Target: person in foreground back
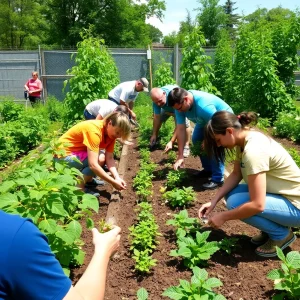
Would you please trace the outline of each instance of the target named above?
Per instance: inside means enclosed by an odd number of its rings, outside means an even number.
[[[208,155],[214,155],[217,160],[224,161],[225,155],[225,149],[231,149],[236,148],[236,160],[234,164],[234,169],[223,185],[211,201],[201,206],[198,217],[208,217],[208,225],[217,228],[221,227],[226,221],[238,219],[262,231],[251,239],[252,244],[258,245],[255,252],[259,255],[265,257],[271,257],[276,256],[276,246],[284,249],[297,239],[289,227],[300,227],[300,169],[285,149],[273,139],[256,130],[252,130],[250,126],[257,123],[257,115],[252,112],[244,112],[237,116],[227,111],[220,111],[215,113],[206,126],[204,144]],[[211,214],[216,205],[225,196],[228,211]],[[239,184],[242,179],[246,182]]]
[[[85,272],[75,286],[72,286],[71,280],[65,275],[61,266],[50,249],[47,239],[29,219],[25,219],[16,215],[10,215],[0,210],[0,221],[1,225],[0,232],[0,299],[21,300],[44,300],[48,299],[57,300],[77,300],[82,299],[95,300],[104,299],[106,272],[110,257],[119,247],[120,235],[120,228],[116,227],[110,231],[103,234],[99,233],[95,227],[92,231],[93,235],[94,253],[92,259]]]

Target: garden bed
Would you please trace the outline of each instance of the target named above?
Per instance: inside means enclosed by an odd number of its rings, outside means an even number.
[[[176,239],[174,227],[166,225],[166,221],[172,218],[172,213],[179,213],[179,209],[173,210],[163,203],[159,189],[164,185],[166,180],[157,178],[158,172],[154,171],[152,206],[153,204],[153,213],[159,226],[159,232],[163,235],[158,238],[160,242],[152,257],[157,260],[157,264],[148,275],[139,275],[134,270],[134,261],[129,250],[128,229],[135,221],[136,215],[135,210],[137,202],[137,197],[132,187],[132,181],[139,169],[139,154],[134,136],[135,145],[129,148],[126,171],[124,177],[128,186],[127,190],[122,192],[121,211],[118,220],[118,224],[122,229],[121,247],[110,263],[108,272],[105,299],[109,300],[124,299],[137,299],[136,292],[140,287],[144,287],[148,291],[150,300],[163,299],[168,299],[160,294],[170,286],[179,284],[179,279],[184,279],[190,282],[192,272],[183,265],[182,259],[169,256],[170,251],[176,248]],[[270,299],[274,295],[273,282],[265,277],[270,270],[280,267],[280,262],[278,258],[267,259],[257,256],[254,252],[255,246],[250,243],[250,237],[258,233],[256,229],[239,221],[229,221],[224,224],[220,230],[212,230],[209,240],[219,241],[226,237],[238,237],[238,248],[229,255],[223,251],[217,251],[208,262],[206,269],[210,277],[217,277],[223,282],[223,286],[216,291],[222,294],[228,299]],[[204,181],[192,176],[200,166],[199,158],[189,157],[184,163],[189,176],[185,186],[192,186],[197,194],[197,199],[194,204],[187,208],[190,217],[197,217],[198,210],[202,203],[209,201],[216,191],[203,191],[200,187]],[[86,243],[84,247],[86,254],[85,264],[79,268],[73,269],[72,276],[74,284],[80,278],[91,258],[93,251],[91,232],[85,229],[82,238]],[[100,201],[100,213],[93,218],[95,222],[106,217],[106,213],[112,188],[108,185],[100,188],[101,192]],[[152,160],[159,165],[157,171],[165,168],[167,156],[160,150],[156,150],[151,153]],[[298,239],[292,246],[293,250],[300,251],[300,240]],[[283,145],[295,147],[299,151],[300,147],[283,139]],[[219,212],[226,209],[221,200],[216,208]],[[287,248],[284,252],[289,252],[292,248]]]

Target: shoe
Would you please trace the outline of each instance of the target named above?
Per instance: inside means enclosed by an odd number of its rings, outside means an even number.
[[[189,157],[190,153],[190,148],[187,146],[185,146],[183,150],[183,154],[184,158],[185,158]]]
[[[268,234],[262,231],[260,233],[255,236],[251,238],[251,243],[255,245],[262,245],[267,242],[267,241],[269,238]]]
[[[105,172],[109,172],[109,170],[107,166],[108,165],[105,165],[102,167]]]
[[[101,185],[103,186],[105,184],[104,181],[100,180],[96,178],[93,178],[92,181],[88,182],[85,183],[85,186],[88,187],[93,187]]]
[[[290,231],[287,237],[282,240],[275,241],[270,239],[264,244],[263,245],[258,247],[255,251],[256,254],[263,257],[276,257],[277,255],[276,250],[276,246],[280,248],[282,250],[289,246],[291,244],[296,240],[296,237],[292,231]]]
[[[213,174],[209,171],[207,171],[203,169],[203,170],[197,172],[192,175],[199,178],[210,178],[212,175]]]
[[[84,189],[84,193],[92,195],[96,197],[99,197],[100,195],[100,193],[99,192],[95,192],[86,188]]]
[[[213,190],[223,185],[224,182],[222,181],[223,182],[219,182],[209,181],[209,182],[202,185],[202,187],[206,190]]]

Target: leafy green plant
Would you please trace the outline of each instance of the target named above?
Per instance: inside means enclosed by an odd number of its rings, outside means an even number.
[[[132,256],[136,263],[135,266],[135,270],[136,270],[143,273],[149,273],[151,268],[155,266],[156,266],[156,264],[157,260],[152,258],[151,255],[151,251],[148,249],[142,250],[140,251],[136,249],[134,249],[133,252],[133,256]]]
[[[274,123],[274,134],[280,137],[288,138],[294,141],[300,142],[300,117],[298,116],[294,113],[280,113],[277,117],[276,121]]]
[[[172,64],[171,63],[167,63],[164,58],[161,58],[157,68],[154,73],[154,86],[159,87],[161,87],[170,84],[174,84],[176,83],[174,78],[173,77],[173,73],[171,69],[172,68]]]
[[[168,157],[168,162],[173,164],[174,163],[175,163],[177,156],[176,152],[174,151],[170,151],[167,153]]]
[[[18,120],[20,117],[25,111],[25,107],[24,105],[15,103],[11,100],[9,102],[9,100],[1,103],[1,108],[0,112],[2,121],[5,122],[11,121]]]
[[[192,156],[196,157],[202,155],[206,155],[206,154],[203,148],[202,143],[204,142],[197,141],[197,142],[192,144],[190,147],[191,152]]]
[[[196,195],[192,187],[183,187],[182,189],[176,188],[171,191],[169,191],[165,192],[162,196],[170,206],[175,207],[179,207],[184,206],[195,200]]]
[[[215,252],[219,250],[218,242],[207,242],[207,238],[210,236],[210,231],[206,231],[202,233],[197,232],[195,241],[191,236],[186,237],[180,236],[177,242],[178,246],[178,250],[171,250],[170,255],[175,257],[182,256],[184,259],[184,265],[190,268],[199,265],[206,265],[208,260]]]
[[[104,219],[100,219],[102,220],[99,220],[98,225],[98,230],[100,233],[104,233],[109,231],[113,228],[111,224],[107,223],[106,223]]]
[[[144,288],[140,288],[137,292],[137,296],[138,300],[147,300],[148,298],[148,293],[146,289]]]
[[[296,163],[299,168],[300,168],[300,155],[298,151],[294,148],[290,148],[288,151],[290,155],[291,155],[293,159]]]
[[[104,40],[96,38],[92,36],[92,27],[88,30],[81,32],[81,37],[83,40],[77,44],[78,51],[75,59],[76,65],[66,72],[70,75],[75,75],[72,78],[65,82],[65,86],[69,83],[70,90],[66,95],[64,103],[67,110],[65,121],[65,126],[69,127],[78,120],[82,120],[82,113],[86,105],[96,99],[106,98],[110,90],[119,83],[119,76],[115,62],[104,43]]]
[[[183,210],[178,213],[179,214],[174,214],[172,219],[167,221],[166,224],[174,226],[177,229],[176,232],[177,237],[184,236],[196,233],[200,229],[200,225],[197,218],[189,218],[187,210]]]
[[[272,270],[267,274],[267,278],[273,280],[275,284],[274,287],[277,290],[284,291],[278,295],[274,296],[273,299],[295,299],[295,300],[300,298],[300,255],[299,251],[291,251],[285,256],[283,252],[280,248],[276,247],[277,255],[282,262],[281,269],[276,269]]]
[[[224,251],[228,254],[231,254],[239,245],[237,244],[238,240],[238,238],[225,238],[221,240],[218,245],[219,245],[220,249]]]
[[[181,185],[184,180],[185,179],[187,178],[187,174],[185,170],[181,169],[177,170],[170,170],[168,174],[167,175],[167,187],[168,189],[172,189],[176,187]]]
[[[195,300],[205,299],[208,300],[227,300],[223,295],[215,293],[212,289],[219,287],[223,285],[221,281],[217,278],[208,278],[208,274],[206,270],[198,267],[192,267],[193,275],[191,279],[191,283],[185,280],[180,279],[180,283],[178,286],[174,286],[170,287],[164,291],[162,295],[171,298],[169,299],[182,300],[188,300],[186,299]]]

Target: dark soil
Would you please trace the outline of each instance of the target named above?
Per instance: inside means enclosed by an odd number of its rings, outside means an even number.
[[[137,199],[131,183],[139,168],[139,154],[136,145],[129,149],[130,154],[127,163],[125,178],[128,186],[127,190],[122,192],[121,208],[122,212],[118,224],[122,229],[122,238],[119,250],[110,263],[108,271],[105,299],[110,300],[116,300],[137,299],[136,292],[141,287],[147,288],[150,300],[167,299],[161,295],[164,290],[170,286],[179,284],[179,279],[191,280],[192,272],[183,266],[181,258],[176,258],[169,256],[170,250],[176,248],[174,228],[166,225],[166,221],[172,218],[172,213],[178,213],[179,209],[173,210],[165,205],[161,199],[160,187],[166,182],[156,177],[153,181],[153,194],[152,201],[154,213],[162,235],[159,239],[160,243],[152,256],[157,260],[157,265],[150,274],[142,276],[134,272],[134,262],[129,251],[128,229],[135,221],[135,210]],[[270,299],[274,295],[273,282],[265,277],[270,270],[281,267],[279,258],[266,259],[258,256],[254,252],[255,246],[250,243],[250,237],[258,233],[256,229],[239,221],[229,221],[224,224],[220,230],[213,230],[209,239],[219,241],[226,237],[238,237],[238,248],[230,255],[223,251],[216,252],[209,261],[207,269],[210,277],[217,277],[223,282],[223,286],[216,291],[222,294],[228,299],[240,300],[245,299]],[[204,191],[199,187],[205,182],[192,176],[201,166],[198,158],[190,157],[184,161],[189,177],[185,186],[192,186],[197,194],[197,200],[192,206],[188,207],[189,216],[196,217],[200,206],[210,200],[216,191]],[[86,254],[85,265],[72,271],[73,284],[75,284],[86,268],[93,253],[92,237],[91,232],[85,229],[83,235],[83,239],[86,243],[84,247]],[[94,216],[95,222],[105,217],[112,189],[107,183],[101,190],[99,214]],[[154,162],[158,164],[159,171],[164,168],[168,156],[160,150],[154,150],[151,155]],[[293,147],[300,151],[300,146],[285,140],[280,140],[285,147]],[[300,251],[300,238],[292,246],[293,250]],[[217,207],[218,211],[226,210],[221,200]],[[284,252],[289,252],[292,248],[287,248]]]

